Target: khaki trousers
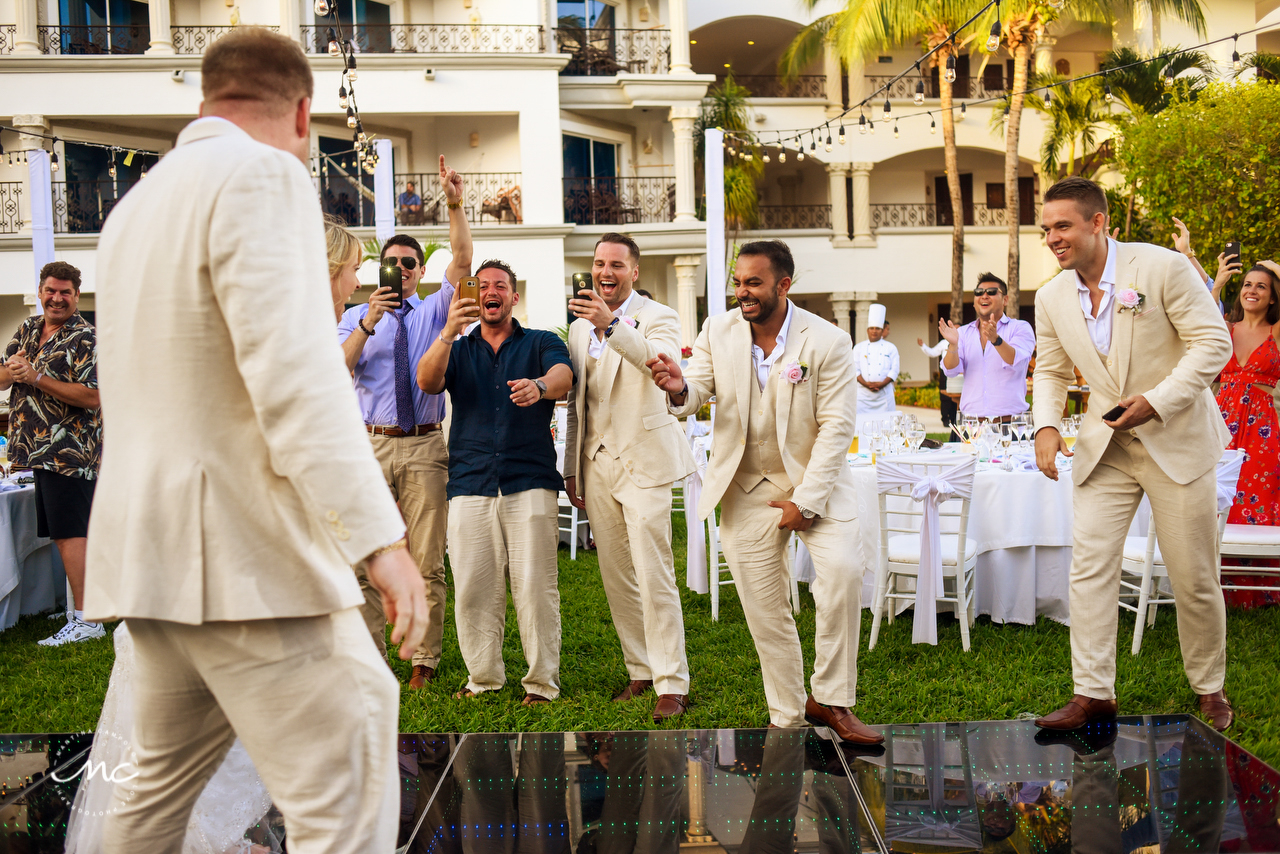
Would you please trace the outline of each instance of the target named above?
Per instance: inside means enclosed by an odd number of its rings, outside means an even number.
[[[450,501],[448,533],[450,560],[455,582],[455,612],[459,647],[469,674],[467,689],[476,693],[501,689],[507,683],[502,651],[506,620],[506,583],[509,578],[522,647],[529,669],[522,681],[526,693],[557,698],[561,641],[560,602],[558,587],[558,515],[557,492],[545,489],[533,489],[502,496],[457,496]]]
[[[1088,478],[1074,489],[1073,553],[1070,574],[1071,647],[1075,693],[1102,700],[1115,698],[1119,582],[1125,538],[1144,491],[1150,502],[1159,543],[1177,605],[1177,622],[1185,671],[1195,694],[1215,693],[1224,686],[1226,659],[1226,611],[1217,571],[1216,474],[1212,469],[1185,486],[1171,480],[1152,460],[1139,439],[1126,433],[1116,433]]]
[[[791,532],[777,528],[783,512],[767,505],[767,501],[788,501],[791,494],[764,480],[747,493],[734,481],[729,484],[721,503],[721,540],[760,660],[766,698],[772,723],[779,727],[803,727],[806,696],[802,652],[790,604],[790,572],[783,552]],[[857,660],[861,618],[860,597],[864,566],[858,548],[859,527],[856,520],[844,521],[820,518],[800,537],[812,555],[816,579],[810,586],[816,606],[815,666],[810,685],[816,702],[852,708],[856,702]]]
[[[398,683],[377,656],[355,607],[319,617],[183,625],[165,621],[128,619],[136,654],[133,744],[139,776],[116,787],[115,800],[102,837],[105,854],[181,854],[191,809],[238,734],[273,799],[285,817],[290,852],[297,854],[390,852],[395,848],[400,800],[397,757]]]
[[[646,488],[636,485],[619,461],[603,451],[581,465],[587,513],[596,544],[602,580],[630,679],[654,681],[657,694],[689,694],[689,675],[680,597],[677,589],[671,543],[671,513],[672,493],[670,485]]]
[[[446,580],[444,562],[448,505],[446,495],[448,475],[448,454],[442,430],[418,436],[393,437],[370,435],[372,446],[385,478],[405,520],[410,550],[425,582],[428,611],[427,631],[423,643],[413,655],[412,664],[437,668],[441,657],[446,603]],[[368,585],[362,564],[356,572],[366,599],[361,614],[385,657],[385,615],[382,608],[380,595]]]

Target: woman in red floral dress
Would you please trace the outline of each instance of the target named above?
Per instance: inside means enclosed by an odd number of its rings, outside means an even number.
[[[1267,261],[1253,267],[1245,276],[1239,296],[1227,316],[1235,351],[1220,376],[1221,384],[1217,402],[1232,436],[1229,448],[1243,450],[1246,456],[1237,485],[1236,500],[1229,513],[1228,522],[1234,524],[1280,525],[1280,426],[1271,392],[1280,380],[1280,347],[1276,344],[1280,330],[1280,297],[1277,293],[1280,265]],[[1227,604],[1246,608],[1280,604],[1280,593],[1269,591],[1225,591]],[[1251,584],[1250,577],[1226,575],[1223,583]]]

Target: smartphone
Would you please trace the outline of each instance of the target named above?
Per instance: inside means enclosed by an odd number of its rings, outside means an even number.
[[[571,275],[571,291],[569,300],[580,299],[579,291],[593,289],[593,284],[591,274],[587,273],[578,272]],[[569,314],[573,314],[572,309]]]
[[[1241,252],[1241,247],[1239,241],[1231,241],[1226,244],[1224,252],[1226,262],[1230,262],[1233,255],[1237,261],[1243,260],[1240,258]]]
[[[1102,417],[1103,421],[1113,422],[1119,419],[1123,415],[1126,410],[1124,407],[1117,406],[1107,412]]]
[[[479,313],[480,287],[478,278],[474,276],[468,276],[461,279],[458,284],[458,289],[459,299],[470,299],[475,300],[476,304],[475,313],[477,317]]]
[[[393,307],[399,309],[403,303],[403,280],[399,265],[381,265],[379,272],[379,288],[390,288],[395,301]]]

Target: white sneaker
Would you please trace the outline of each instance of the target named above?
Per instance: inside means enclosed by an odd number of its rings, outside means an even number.
[[[54,636],[36,642],[40,645],[49,647],[101,638],[106,636],[105,627],[100,623],[89,623],[72,617]]]

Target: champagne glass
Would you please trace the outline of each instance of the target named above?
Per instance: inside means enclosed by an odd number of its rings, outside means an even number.
[[[1060,430],[1063,438],[1069,450],[1073,450],[1077,434],[1076,424],[1073,418],[1064,418],[1060,424]]]
[[[1012,423],[998,425],[999,432],[998,438],[1003,451],[1003,469],[1006,471],[1012,471],[1012,462],[1010,450],[1012,444],[1015,437],[1014,423]]]
[[[926,433],[922,425],[917,422],[909,426],[908,435],[908,439],[911,452],[914,453],[918,452],[923,441],[926,437]]]

